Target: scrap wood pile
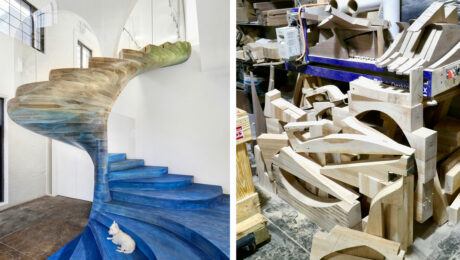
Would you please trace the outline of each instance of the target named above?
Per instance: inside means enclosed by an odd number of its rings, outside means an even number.
[[[344,102],[347,97],[335,86],[331,85],[314,88],[303,88],[301,99],[309,109],[304,110],[281,98],[279,90],[274,90],[267,93],[264,113],[267,119],[268,133],[260,135],[257,139],[258,144],[255,148],[255,153],[260,184],[264,188],[275,193],[330,233],[317,233],[314,238],[311,259],[317,259],[334,254],[352,255],[374,259],[386,258],[402,259],[405,250],[412,244],[414,212],[415,178],[417,153],[415,149],[398,143],[369,125],[357,119],[356,115],[366,112],[364,108],[370,102],[381,102],[358,95],[370,90],[375,91],[382,87],[376,82],[361,78],[353,83],[348,98],[349,102],[348,107]],[[436,132],[423,128],[410,132],[415,143],[424,150],[423,143],[436,141]],[[387,98],[387,103],[396,100],[408,106],[418,98],[408,93],[395,92]],[[321,96],[320,102],[315,102],[315,96]],[[331,239],[341,241],[340,243],[330,243]],[[424,213],[420,203],[419,214]],[[347,250],[352,247],[364,249]]]

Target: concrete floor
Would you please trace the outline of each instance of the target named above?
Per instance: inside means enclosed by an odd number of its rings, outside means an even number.
[[[54,197],[46,196],[0,212],[0,260],[23,259],[46,259],[82,232],[87,224],[91,206],[90,202],[58,196]]]
[[[258,260],[281,259],[309,259],[313,235],[322,229],[317,225],[284,201],[259,187],[257,177],[254,178],[255,185],[260,197],[262,209],[262,214],[268,219],[268,228],[271,235],[271,241],[259,247],[255,253],[249,255],[244,253],[238,255],[238,259]],[[438,228],[431,219],[423,224],[414,223],[414,243],[406,254],[406,259],[411,260],[430,259],[443,260],[460,259],[460,223],[455,226],[449,226],[447,223]]]

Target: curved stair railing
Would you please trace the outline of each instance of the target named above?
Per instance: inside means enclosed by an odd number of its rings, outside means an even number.
[[[119,59],[94,57],[90,59],[88,69],[71,68],[51,70],[48,82],[38,82],[20,86],[16,92],[16,97],[8,101],[8,114],[13,121],[34,132],[72,145],[87,151],[91,157],[95,168],[95,179],[93,204],[88,223],[83,233],[52,255],[49,259],[223,259],[229,259],[229,214],[229,196],[222,193],[222,187],[211,185],[193,183],[193,176],[187,175],[170,174],[167,167],[145,165],[143,160],[126,158],[126,154],[107,154],[107,120],[112,107],[122,90],[133,77],[149,70],[184,63],[191,55],[191,45],[187,42],[176,42],[156,46],[150,45],[138,51],[122,49]],[[117,221],[122,229],[136,241],[136,249],[130,256],[116,251],[116,246],[107,239],[107,231],[113,221]]]
[[[175,43],[166,43],[159,46],[149,45],[139,51],[125,49],[120,52],[121,59],[96,57],[90,58],[89,69],[71,68],[51,70],[48,81],[28,84],[18,87],[15,97],[8,102],[8,113],[11,119],[18,124],[34,132],[72,145],[87,151],[91,157],[95,167],[94,202],[106,202],[111,200],[108,184],[108,178],[107,121],[111,110],[117,98],[129,81],[137,75],[149,70],[184,63],[191,55],[191,45],[187,42],[177,42]]]

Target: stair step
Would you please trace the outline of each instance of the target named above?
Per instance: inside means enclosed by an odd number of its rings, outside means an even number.
[[[111,181],[108,183],[111,189],[127,189],[150,190],[165,190],[182,189],[187,187],[191,185],[193,181],[193,176],[185,175],[168,174],[163,176],[151,178],[128,179]]]
[[[109,180],[112,181],[117,180],[134,179],[147,178],[158,177],[166,175],[168,173],[168,169],[167,167],[155,166],[143,166],[145,167],[141,167],[129,169],[121,171],[115,171],[109,172]]]
[[[100,253],[104,259],[116,260],[141,259],[148,259],[138,248],[131,254],[126,254],[116,251],[118,246],[111,241],[107,239],[108,235],[108,228],[100,223],[94,220],[90,219],[88,225],[94,235],[96,242],[97,246],[99,249]]]
[[[81,234],[75,238],[63,247],[48,258],[48,260],[65,260],[69,259],[80,240],[81,236]]]
[[[143,239],[135,232],[132,232],[132,230],[128,229],[122,225],[121,224],[117,219],[107,217],[102,215],[102,213],[97,212],[93,212],[92,215],[92,220],[94,220],[103,225],[108,229],[109,229],[115,219],[121,230],[131,236],[131,238],[135,241],[136,245],[136,250],[140,250],[148,259],[157,259],[153,248]]]
[[[144,165],[144,160],[142,159],[129,159],[125,160],[119,161],[109,163],[109,167],[108,170],[109,172],[114,171],[119,171],[126,170],[134,168],[143,167]]]
[[[102,257],[97,247],[97,245],[93,235],[90,230],[87,226],[82,234],[81,238],[69,260],[79,260],[86,259],[90,260],[94,259],[95,260],[102,259]]]
[[[112,199],[117,200],[134,203],[147,206],[172,209],[195,209],[208,207],[216,204],[221,197],[222,193],[222,188],[219,186],[200,184],[194,183],[188,187],[178,190],[139,190],[134,188],[130,189],[124,188],[115,188],[111,189]]]
[[[110,163],[115,162],[126,160],[126,153],[112,153],[114,154],[109,154],[108,158],[108,162]]]
[[[127,202],[114,200],[106,203],[94,203],[92,207],[96,210],[121,215],[161,227],[172,232],[198,247],[213,259],[229,259],[230,255],[230,222],[229,203],[228,196],[224,195],[222,200],[218,203],[217,207],[211,207],[204,209],[186,210],[164,209],[152,208]],[[229,210],[223,210],[222,207],[225,207]]]
[[[141,242],[156,254],[148,259],[154,259],[154,257],[161,259],[182,260],[186,255],[186,259],[204,259],[208,257],[200,250],[193,245],[188,243],[169,231],[157,226],[153,225],[137,220],[109,213],[99,213],[94,215],[96,220],[107,226],[111,225],[113,221],[116,221],[122,231],[133,237],[134,241],[143,241]]]

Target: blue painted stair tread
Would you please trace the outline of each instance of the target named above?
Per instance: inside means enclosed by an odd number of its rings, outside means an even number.
[[[204,252],[192,244],[188,243],[173,233],[167,230],[157,226],[138,221],[134,219],[108,213],[96,214],[95,219],[108,225],[109,225],[115,220],[119,225],[121,230],[126,230],[127,234],[133,237],[137,243],[138,240],[143,242],[147,246],[154,250],[156,259],[163,260],[177,260],[186,258],[187,259],[208,259]],[[137,239],[134,238],[135,235]]]
[[[117,221],[118,224],[121,230],[131,236],[131,238],[135,241],[136,245],[137,248],[149,259],[157,259],[157,258],[151,245],[149,245],[146,240],[140,237],[139,238],[139,234],[135,233],[134,234],[132,230],[126,228],[125,226],[121,226],[119,222]],[[93,212],[92,215],[92,219],[103,225],[109,229],[115,219],[106,217],[97,212]],[[144,230],[144,232],[149,232],[150,230],[146,229],[148,230]]]
[[[130,179],[110,181],[109,185],[111,189],[116,188],[126,188],[130,189],[134,188],[140,190],[165,190],[180,189],[185,188],[191,185],[193,181],[193,176],[187,175],[167,174],[167,175],[151,178]]]
[[[94,205],[97,210],[125,216],[156,225],[161,226],[179,235],[182,235],[184,239],[191,239],[199,247],[209,255],[213,255],[212,259],[229,259],[230,253],[230,212],[229,195],[222,195],[223,199],[213,207],[202,209],[189,210],[159,209],[144,207],[146,206],[120,201],[113,201],[99,205]]]
[[[48,258],[48,260],[69,259],[78,243],[80,242],[80,237],[81,239],[82,234],[81,234],[75,238],[63,247]]]
[[[115,162],[126,160],[126,154],[124,153],[111,153],[113,154],[109,154],[108,158],[108,162],[110,163]]]
[[[108,168],[109,171],[121,171],[133,168],[143,167],[145,163],[143,159],[127,159],[125,160],[113,162],[110,162]]]
[[[108,232],[109,228],[94,220],[90,220],[88,224],[93,234],[95,234],[95,238],[97,246],[101,255],[104,260],[108,259],[113,260],[120,260],[137,259],[141,260],[148,259],[141,251],[138,247],[132,254],[127,254],[116,251],[117,247],[112,241],[107,239],[109,236]],[[90,258],[81,258],[84,259],[90,260]]]
[[[92,259],[97,260],[102,259],[102,257],[99,251],[93,235],[90,229],[87,227],[82,234],[81,238],[79,242],[75,248],[73,253],[69,259],[72,260],[88,259]]]
[[[111,181],[116,180],[131,179],[142,178],[146,178],[157,177],[165,175],[168,173],[168,167],[156,166],[143,166],[145,167],[141,167],[129,169],[121,171],[115,171],[109,172],[109,180]]]
[[[124,188],[111,188],[112,199],[144,205],[152,207],[174,209],[193,209],[207,207],[214,205],[222,198],[222,188],[219,186],[200,184],[194,183],[188,187],[176,190],[141,190],[133,188],[132,189]]]

